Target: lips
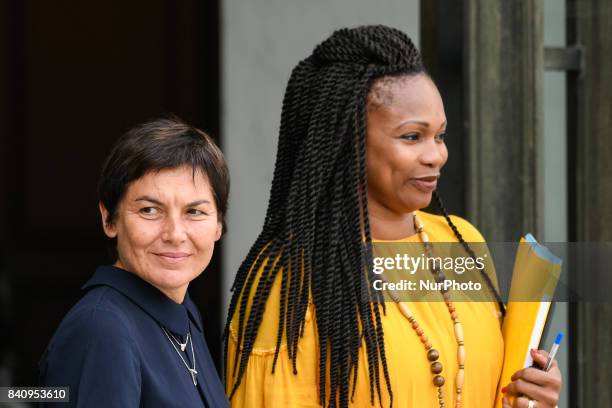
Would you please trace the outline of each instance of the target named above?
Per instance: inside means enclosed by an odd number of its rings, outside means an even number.
[[[409,179],[410,183],[414,185],[418,189],[424,192],[429,193],[436,189],[437,185],[437,181],[440,175],[427,175],[429,176],[416,177]]]
[[[163,261],[169,263],[179,263],[187,259],[191,254],[184,252],[159,252],[153,254],[157,256],[158,257]]]

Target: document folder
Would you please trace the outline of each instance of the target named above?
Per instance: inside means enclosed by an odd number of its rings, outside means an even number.
[[[517,371],[533,364],[533,360],[530,354],[530,349],[538,348],[548,316],[555,289],[560,276],[562,261],[545,247],[538,243],[530,233],[521,239],[515,260],[509,298],[506,315],[502,327],[502,333],[504,340],[504,361],[495,403],[495,408],[501,408],[503,395],[500,389],[508,384],[512,375]]]

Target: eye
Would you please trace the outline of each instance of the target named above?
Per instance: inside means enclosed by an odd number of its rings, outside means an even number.
[[[155,207],[144,207],[139,210],[139,212],[140,214],[148,218],[152,218],[158,215],[160,211]]]
[[[200,210],[195,208],[190,208],[192,209],[187,210],[187,212],[189,215],[197,217],[200,216],[209,215],[203,211]]]
[[[400,138],[404,140],[411,141],[418,141],[419,137],[419,134],[417,133],[410,133],[408,134],[402,135]]]
[[[444,142],[446,139],[446,134],[447,133],[443,132],[437,135],[436,136],[436,140],[439,141]]]

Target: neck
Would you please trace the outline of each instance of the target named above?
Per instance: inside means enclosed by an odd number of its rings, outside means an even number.
[[[388,240],[397,240],[417,234],[414,225],[413,212],[403,213],[398,213],[373,204],[369,210],[369,218],[371,231],[373,239]]]

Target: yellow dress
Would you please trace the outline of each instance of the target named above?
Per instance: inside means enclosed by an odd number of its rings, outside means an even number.
[[[304,334],[298,344],[297,366],[298,374],[293,375],[292,366],[283,341],[273,375],[272,368],[278,327],[280,288],[280,273],[273,286],[255,344],[240,386],[230,401],[232,407],[318,407],[318,382],[319,352],[316,323],[313,318],[314,305],[310,305],[307,311]],[[462,407],[471,408],[492,407],[503,362],[503,342],[497,305],[491,302],[456,302],[455,306],[463,326],[466,352],[465,375],[462,396]],[[437,392],[423,345],[407,320],[393,303],[387,303],[386,314],[381,316],[384,333],[386,356],[393,395],[393,407],[438,407]],[[444,302],[410,302],[409,307],[434,346],[439,351],[446,381],[443,387],[445,406],[455,407],[455,374],[457,370],[457,348],[452,321]],[[444,218],[418,211],[417,215],[424,225],[431,242],[457,242]],[[366,349],[361,345],[356,390],[351,407],[370,407],[370,395]],[[236,351],[236,314],[230,326],[226,386],[228,395],[234,382],[231,369]],[[483,237],[471,224],[462,218],[451,216],[453,221],[467,242],[484,242]],[[381,378],[382,406],[389,407],[389,401],[384,380]],[[419,238],[415,235],[400,241],[418,242]],[[380,405],[375,393],[375,407]]]

